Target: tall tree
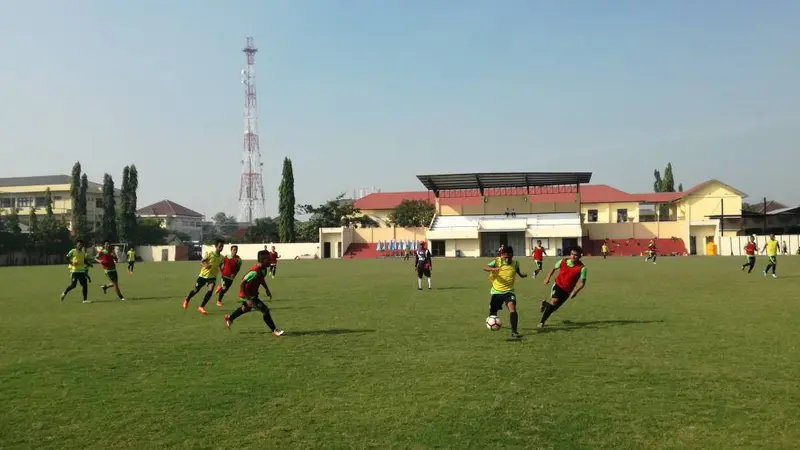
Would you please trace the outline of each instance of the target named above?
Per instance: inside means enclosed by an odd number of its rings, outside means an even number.
[[[678,186],[678,192],[683,192],[684,190],[682,183],[681,182]]]
[[[133,243],[137,238],[137,231],[138,223],[136,215],[137,205],[138,172],[135,166],[131,165],[124,168],[121,195],[121,206],[119,216],[119,234],[120,240],[129,243]]]
[[[311,216],[308,222],[315,231],[320,228],[359,225],[362,227],[376,227],[379,225],[370,217],[360,215],[360,209],[355,207],[352,201],[344,198],[344,193],[321,205],[315,207],[311,205],[300,205],[297,210],[302,214],[307,214]]]
[[[28,243],[31,249],[41,254],[42,250],[43,250],[42,246],[44,242],[42,238],[41,230],[36,212],[34,207],[31,207],[29,211],[29,222],[28,224],[29,228]]]
[[[654,192],[676,192],[673,170],[671,163],[668,163],[664,171],[663,178],[658,170],[654,170]],[[670,211],[669,205],[663,204],[657,208],[659,218],[660,217],[669,217]],[[679,191],[683,191],[682,184],[679,184]]]
[[[116,243],[117,239],[116,205],[115,190],[113,179],[107,172],[104,176],[102,192],[103,200],[103,214],[101,222],[101,232],[104,238]]]
[[[77,228],[79,214],[79,196],[81,180],[81,171],[82,171],[80,162],[78,161],[73,166],[72,171],[70,191],[71,201],[71,221],[73,234],[76,232]]]
[[[230,216],[223,212],[219,212],[212,217],[215,228],[214,233],[215,237],[228,237],[235,233],[239,228],[239,227],[236,217]]]
[[[655,169],[657,170],[654,170],[654,179],[653,192],[661,192],[662,186],[662,178],[659,170]]]
[[[135,165],[131,164],[129,171],[129,186],[130,190],[129,207],[129,217],[133,219],[135,224],[137,205],[138,177],[138,171]]]
[[[428,227],[435,213],[435,206],[429,202],[424,200],[403,200],[389,216],[390,222],[400,227]]]
[[[294,242],[296,238],[295,221],[295,199],[293,170],[291,160],[287,157],[283,162],[282,179],[279,188],[279,237],[281,242],[288,243]]]
[[[56,219],[53,210],[53,204],[52,193],[48,187],[45,191],[45,205],[44,203],[45,215],[40,226],[42,239],[44,243],[45,250],[48,254],[52,252],[57,251],[60,237],[59,233],[60,229],[60,225]]]
[[[672,167],[671,163],[668,163],[665,169],[661,188],[661,192],[675,192],[675,186]]]
[[[245,236],[245,241],[252,243],[257,243],[276,242],[279,237],[279,225],[276,221],[269,217],[265,218],[257,218],[254,222],[247,230]]]
[[[90,238],[93,227],[88,221],[87,211],[88,177],[84,173],[81,177],[77,202],[77,206],[73,206],[73,211],[77,210],[77,221],[73,230],[76,238],[85,239]]]

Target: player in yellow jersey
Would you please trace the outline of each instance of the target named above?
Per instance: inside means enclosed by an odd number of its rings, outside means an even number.
[[[601,247],[601,252],[604,260],[605,259],[608,257],[609,249],[606,242],[604,241]]]
[[[500,256],[491,261],[483,270],[490,273],[489,278],[492,284],[490,291],[490,307],[489,316],[496,316],[498,311],[502,310],[504,303],[509,311],[512,338],[518,338],[522,336],[517,332],[518,316],[516,308],[516,299],[514,286],[516,277],[526,278],[525,274],[521,272],[518,261],[513,260],[513,248],[510,246],[501,248]]]
[[[61,302],[65,299],[66,295],[80,283],[82,289],[83,303],[85,304],[90,303],[87,298],[88,293],[87,276],[86,272],[92,261],[85,248],[83,240],[77,239],[75,248],[69,251],[66,256],[69,261],[68,267],[70,271],[71,279],[71,284],[61,293]]]
[[[766,277],[771,268],[773,278],[777,278],[776,271],[777,261],[777,257],[779,250],[779,243],[774,234],[770,234],[765,245],[762,250],[762,252],[766,252],[768,263],[766,267],[762,273]]]
[[[130,247],[128,251],[127,252],[127,264],[128,262],[127,268],[128,274],[133,275],[136,258],[136,253],[133,247]]]
[[[201,262],[201,270],[194,286],[189,292],[183,302],[182,307],[187,310],[192,297],[198,293],[203,287],[207,287],[207,291],[205,295],[202,303],[197,310],[202,314],[208,314],[204,307],[212,297],[217,280],[223,261],[222,251],[224,247],[224,241],[217,240],[213,251],[207,252]]]

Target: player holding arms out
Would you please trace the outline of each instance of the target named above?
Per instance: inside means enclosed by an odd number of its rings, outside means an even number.
[[[110,246],[110,241],[105,240],[102,249],[99,251],[97,259],[104,271],[110,283],[102,285],[101,287],[105,295],[108,289],[113,287],[118,296],[119,299],[124,301],[125,299],[120,289],[119,284],[118,275],[116,267],[117,257],[114,251]]]
[[[538,239],[536,245],[534,248],[533,253],[533,257],[535,265],[535,269],[531,277],[535,280],[537,276],[541,271],[543,267],[543,256],[547,255],[545,250],[542,245],[542,241]]]
[[[747,274],[751,273],[755,265],[756,261],[756,254],[758,250],[755,242],[752,236],[748,238],[748,242],[744,248],[746,255],[746,262],[740,267],[743,272],[745,268],[749,268]]]
[[[204,315],[208,314],[204,307],[213,295],[215,285],[222,263],[222,257],[221,253],[224,247],[224,241],[217,240],[213,251],[207,252],[201,263],[201,270],[194,286],[189,292],[183,302],[182,307],[187,310],[192,297],[198,293],[203,287],[207,287],[207,291],[204,297],[202,304],[198,307],[197,311]]]
[[[262,312],[264,322],[276,337],[281,336],[284,332],[277,328],[271,316],[269,309],[266,304],[258,298],[258,293],[259,287],[263,286],[267,297],[271,299],[272,295],[266,283],[266,278],[269,264],[270,252],[266,250],[258,252],[257,257],[258,261],[243,278],[240,284],[240,290],[239,297],[242,305],[229,315],[225,315],[224,319],[226,328],[230,328],[234,320],[240,316],[250,311],[254,308]]]
[[[546,322],[550,315],[557,310],[570,299],[576,297],[580,291],[584,290],[587,274],[587,270],[581,259],[583,252],[581,246],[577,246],[570,251],[570,256],[559,260],[555,267],[551,269],[544,281],[544,285],[548,285],[553,275],[558,272],[552,287],[550,295],[551,299],[549,304],[545,299],[541,303],[540,310],[543,314],[540,322],[537,328],[544,328]]]
[[[222,299],[232,285],[242,266],[242,261],[238,254],[238,246],[233,244],[230,248],[231,250],[231,254],[223,258],[221,273],[222,284],[216,287],[216,294],[218,294],[218,299],[216,303],[218,307],[222,307]]]
[[[770,234],[761,252],[766,252],[768,260],[768,264],[762,273],[766,277],[771,268],[772,271],[772,277],[777,279],[776,271],[777,261],[777,257],[779,249],[779,243],[776,238],[774,234]]]
[[[80,283],[82,290],[83,303],[86,304],[90,303],[87,298],[88,294],[88,288],[86,272],[88,267],[91,266],[91,260],[86,251],[83,240],[77,239],[75,248],[69,251],[66,256],[69,261],[68,267],[70,271],[71,279],[70,285],[65,289],[61,295],[61,302],[65,299],[66,295]]]
[[[518,338],[522,336],[517,332],[518,318],[518,314],[516,308],[516,299],[514,287],[516,276],[523,278],[527,276],[520,271],[519,262],[513,259],[513,247],[503,247],[501,255],[487,265],[483,270],[490,273],[489,279],[492,284],[490,291],[490,306],[489,315],[496,317],[498,311],[502,310],[503,305],[506,305],[509,311],[509,316],[511,327],[511,334],[513,338]]]
[[[427,279],[428,289],[431,290],[432,288],[431,272],[432,266],[432,257],[431,253],[427,248],[427,242],[421,242],[419,248],[416,253],[414,265],[418,280],[418,290],[422,290],[422,280],[424,275]]]

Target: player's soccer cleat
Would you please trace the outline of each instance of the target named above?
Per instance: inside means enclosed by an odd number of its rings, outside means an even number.
[[[776,274],[772,274],[772,277],[776,279],[778,278]]]
[[[220,285],[218,285],[215,291],[215,295],[216,294],[218,295],[222,290],[222,286]]]
[[[64,294],[63,292],[60,297],[60,301],[63,302],[66,296],[65,292]]]
[[[83,300],[82,304],[83,303],[84,304],[88,304],[92,302],[88,300]]]
[[[183,300],[182,304],[182,308],[184,309],[188,309],[189,303],[189,299],[187,298]]]
[[[767,272],[766,271],[762,271],[763,276],[765,277],[767,276]]]
[[[537,326],[538,329],[543,329],[545,328],[545,324],[543,323],[539,323]]]
[[[107,292],[108,287],[104,285],[102,286],[101,287],[103,291],[103,294],[106,294]]]
[[[511,337],[514,338],[521,338],[522,336],[518,332],[514,331],[511,332]]]
[[[124,298],[120,298],[120,301],[126,301],[126,299]]]
[[[204,315],[207,315],[207,312],[205,308],[201,306],[200,305],[197,309],[198,312]]]
[[[223,305],[221,301],[217,301],[216,304],[217,306],[221,308]]]
[[[228,329],[230,329],[232,323],[230,315],[225,314],[227,315],[224,316],[225,326]]]
[[[285,331],[277,329],[272,332],[272,333],[275,337],[279,337],[283,335]]]

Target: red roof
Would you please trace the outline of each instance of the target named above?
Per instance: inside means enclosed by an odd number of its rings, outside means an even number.
[[[179,216],[188,217],[201,218],[204,216],[197,212],[169,200],[162,200],[162,201],[146,206],[136,211],[136,214],[143,216]]]
[[[585,185],[581,188],[581,203],[621,203],[625,202],[638,203],[666,203],[675,201],[697,188],[684,192],[631,194],[606,185]],[[432,192],[424,191],[400,192],[373,193],[355,201],[355,207],[364,210],[392,210],[404,200],[426,200],[435,204],[435,198]],[[464,191],[457,191],[440,196],[440,204],[444,206],[476,205],[482,201],[478,192]],[[574,192],[557,192],[555,193],[539,193],[530,195],[529,201],[533,203],[561,203],[572,202],[576,199]],[[524,189],[507,189],[501,190],[500,195],[524,195],[528,192]]]

